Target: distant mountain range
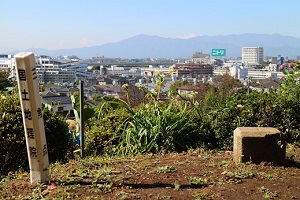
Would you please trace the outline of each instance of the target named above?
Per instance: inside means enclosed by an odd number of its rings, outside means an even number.
[[[200,36],[188,39],[165,38],[161,37],[141,34],[118,42],[105,44],[97,46],[79,48],[50,50],[39,48],[35,48],[23,50],[21,51],[28,51],[33,52],[36,54],[43,54],[55,57],[61,55],[75,55],[81,58],[89,58],[97,56],[101,56],[113,58],[187,58],[191,56],[197,51],[210,54],[212,48],[226,48],[226,57],[241,57],[242,47],[256,46],[260,46],[264,48],[264,56],[275,56],[279,55],[291,58],[296,58],[296,56],[300,56],[300,39],[295,37],[288,36],[284,36],[277,34],[246,34],[218,36]],[[19,50],[10,52],[13,53],[20,52]]]

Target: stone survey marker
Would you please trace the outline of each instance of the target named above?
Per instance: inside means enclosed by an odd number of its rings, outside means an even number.
[[[267,127],[239,127],[234,130],[234,139],[233,156],[233,160],[237,163],[246,162],[250,161],[256,164],[263,162],[270,163],[274,165],[285,165],[286,146],[283,134],[279,130],[275,128]]]
[[[37,75],[36,70],[35,61],[35,57],[33,53],[29,52],[22,52],[15,55],[16,66],[17,70],[17,79],[22,112],[26,141],[27,150],[29,162],[30,172],[30,179],[31,183],[41,183],[49,181],[49,172],[48,168],[49,164],[48,156],[48,152],[45,134],[44,124],[41,101],[39,94],[39,84]]]

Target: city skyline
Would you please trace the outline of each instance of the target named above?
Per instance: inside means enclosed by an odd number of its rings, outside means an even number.
[[[300,5],[300,1],[296,0],[276,1],[266,0],[262,1],[256,0],[249,1],[231,0],[199,1],[195,0],[181,1],[174,1],[168,0],[160,1],[156,0],[148,1],[129,0],[125,1],[120,0],[108,1],[104,1],[91,0],[83,2],[78,0],[72,1],[59,1],[55,0],[42,2],[33,0],[23,1],[19,0],[13,1],[5,1],[1,2],[0,13],[1,21],[0,44],[0,54],[2,49],[7,48],[22,50],[30,48],[61,49],[77,48],[95,46],[120,41],[141,34],[154,35],[169,38],[189,38],[204,35],[214,36],[218,35],[241,34],[246,33],[269,34],[280,34],[300,38],[300,28],[298,24],[297,10]]]

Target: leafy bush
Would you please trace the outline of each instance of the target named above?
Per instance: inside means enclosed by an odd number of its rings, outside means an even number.
[[[85,150],[87,154],[92,155],[96,155],[108,153],[112,153],[113,149],[117,143],[117,138],[118,138],[124,122],[129,116],[127,112],[123,109],[117,109],[110,109],[109,111],[105,111],[102,109],[98,110],[94,116],[90,120],[86,126],[88,130],[86,137]],[[104,111],[107,114],[103,114]]]
[[[5,91],[6,89],[6,87],[10,87],[13,86],[12,82],[8,79],[9,75],[9,72],[1,71],[0,72],[0,91]]]
[[[121,141],[119,149],[133,153],[155,152],[164,151],[181,151],[187,149],[188,141],[193,141],[197,143],[197,139],[192,137],[196,126],[190,115],[190,108],[185,104],[181,105],[174,102],[169,102],[165,104],[161,104],[158,102],[152,102],[138,109],[133,116],[131,121],[126,129],[121,136]]]
[[[49,110],[50,109],[45,108],[44,110],[43,108],[43,115],[45,128],[45,132],[47,141],[48,148],[49,160],[50,163],[58,161],[64,162],[65,161],[72,157],[72,150],[73,144],[72,140],[71,135],[68,134],[68,126],[63,116],[59,115],[54,112]]]
[[[17,94],[9,95],[0,94],[1,103],[0,106],[0,174],[5,174],[9,171],[15,171],[20,169],[27,170],[29,166],[28,161],[25,137],[20,102]],[[63,161],[67,159],[66,156],[70,153],[71,145],[70,140],[68,134],[68,130],[67,125],[65,121],[62,117],[57,115],[53,112],[47,109],[43,109],[43,115],[45,126],[45,131],[46,135],[50,162]]]
[[[285,121],[285,128],[283,125],[284,133],[285,131],[287,137],[290,141],[294,141],[299,142],[300,140],[300,136],[299,121],[300,111],[299,107],[300,103],[300,86],[299,82],[300,78],[300,60],[296,61],[292,61],[289,65],[284,64],[279,67],[280,70],[286,75],[281,81],[281,95],[282,99],[281,99],[284,103],[285,108],[284,112],[285,116],[282,116],[281,120]]]
[[[283,90],[271,90],[267,92],[260,92],[254,91],[249,94],[237,94],[229,96],[223,103],[219,102],[214,106],[207,108],[201,112],[201,125],[200,129],[205,135],[205,144],[211,147],[215,147],[219,148],[223,147],[232,148],[233,136],[233,132],[235,128],[244,126],[247,127],[274,127],[279,129],[285,135],[288,142],[295,142],[300,140],[300,125],[298,122],[300,115],[300,105],[297,99],[287,99],[283,94]]]
[[[26,148],[25,135],[24,131],[23,124],[21,109],[19,99],[14,96],[0,94],[1,101],[0,108],[0,154],[1,152],[0,159],[0,174],[4,174],[12,170],[18,170],[19,168],[23,168],[28,169],[28,161]]]

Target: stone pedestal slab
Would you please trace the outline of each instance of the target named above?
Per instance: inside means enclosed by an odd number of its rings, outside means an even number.
[[[278,129],[269,127],[239,127],[234,130],[234,137],[233,156],[233,160],[237,163],[242,163],[250,161],[257,164],[264,162],[270,163],[274,165],[284,165],[285,162],[286,148],[284,137]]]

